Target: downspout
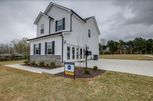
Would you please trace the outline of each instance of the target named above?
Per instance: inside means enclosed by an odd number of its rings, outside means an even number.
[[[63,60],[64,50],[64,38],[63,34],[60,35],[62,39],[62,62],[63,64]],[[73,13],[71,13],[70,18],[70,32],[72,32],[72,17]]]
[[[64,48],[64,36],[62,34],[60,35],[62,39],[62,64],[63,62],[63,56],[64,50],[63,52]]]

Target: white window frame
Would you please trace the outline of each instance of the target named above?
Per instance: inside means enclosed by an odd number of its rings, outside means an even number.
[[[67,60],[70,60],[71,54],[70,55],[71,49],[71,47],[69,46],[67,46]],[[69,47],[69,51],[68,49]]]
[[[59,20],[57,20],[57,25],[55,25],[57,28],[56,31],[60,31],[65,29],[65,24],[64,24],[65,22],[63,22],[63,19],[65,19],[65,18],[63,18]],[[65,20],[64,20],[65,21]]]
[[[88,38],[91,38],[91,31],[92,30],[88,29]]]
[[[41,24],[40,29],[40,34],[44,34],[44,24]]]
[[[40,47],[39,49],[39,44],[35,44],[34,50],[35,48],[34,52],[35,50],[35,55],[39,55],[40,53],[40,49],[39,51]]]
[[[53,54],[52,51],[53,50],[52,47],[52,42],[47,42],[47,54]]]
[[[75,47],[72,47],[72,59],[75,59]]]

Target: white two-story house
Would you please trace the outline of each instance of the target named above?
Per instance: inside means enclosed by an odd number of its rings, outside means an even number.
[[[76,13],[72,10],[68,8],[62,6],[51,2],[48,6],[44,12],[40,12],[36,19],[35,18],[34,24],[37,25],[37,37],[32,39],[29,39],[30,43],[30,61],[34,61],[39,62],[37,61],[53,62],[51,61],[60,62],[80,61],[85,59],[85,49],[87,45],[89,52],[90,50],[90,55],[87,59],[97,59],[99,58],[99,54],[98,37],[100,33],[96,20],[94,16],[86,18],[85,19],[81,17]]]

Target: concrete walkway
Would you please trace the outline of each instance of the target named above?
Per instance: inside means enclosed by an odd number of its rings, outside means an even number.
[[[27,66],[25,66],[21,64],[13,64],[11,65],[5,65],[5,66],[17,69],[19,69],[31,72],[38,73],[43,73],[52,74],[56,74],[64,71],[64,67],[57,68],[53,69],[46,69],[33,67]]]
[[[127,60],[111,59],[101,59],[97,61],[91,60],[88,61],[88,67],[92,67],[91,68],[96,65],[100,69],[108,70],[113,71],[122,72],[136,74],[140,75],[151,76],[153,77],[153,61],[149,61],[137,60]],[[84,62],[83,64],[78,63],[75,65],[81,66],[85,66]]]

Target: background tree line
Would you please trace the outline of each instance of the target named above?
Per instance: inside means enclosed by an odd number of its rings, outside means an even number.
[[[3,56],[12,55],[10,56],[17,54],[23,56],[23,58],[28,58],[29,56],[30,49],[29,44],[27,41],[27,38],[23,38],[20,40],[13,40],[8,43],[1,43],[0,46],[0,54],[1,58]]]
[[[107,44],[105,45],[99,44],[99,48],[101,55],[102,53],[107,54],[153,54],[153,39],[146,39],[139,37],[141,38],[135,38],[134,40],[130,40],[126,42],[122,40],[116,41],[111,40],[107,41]]]

